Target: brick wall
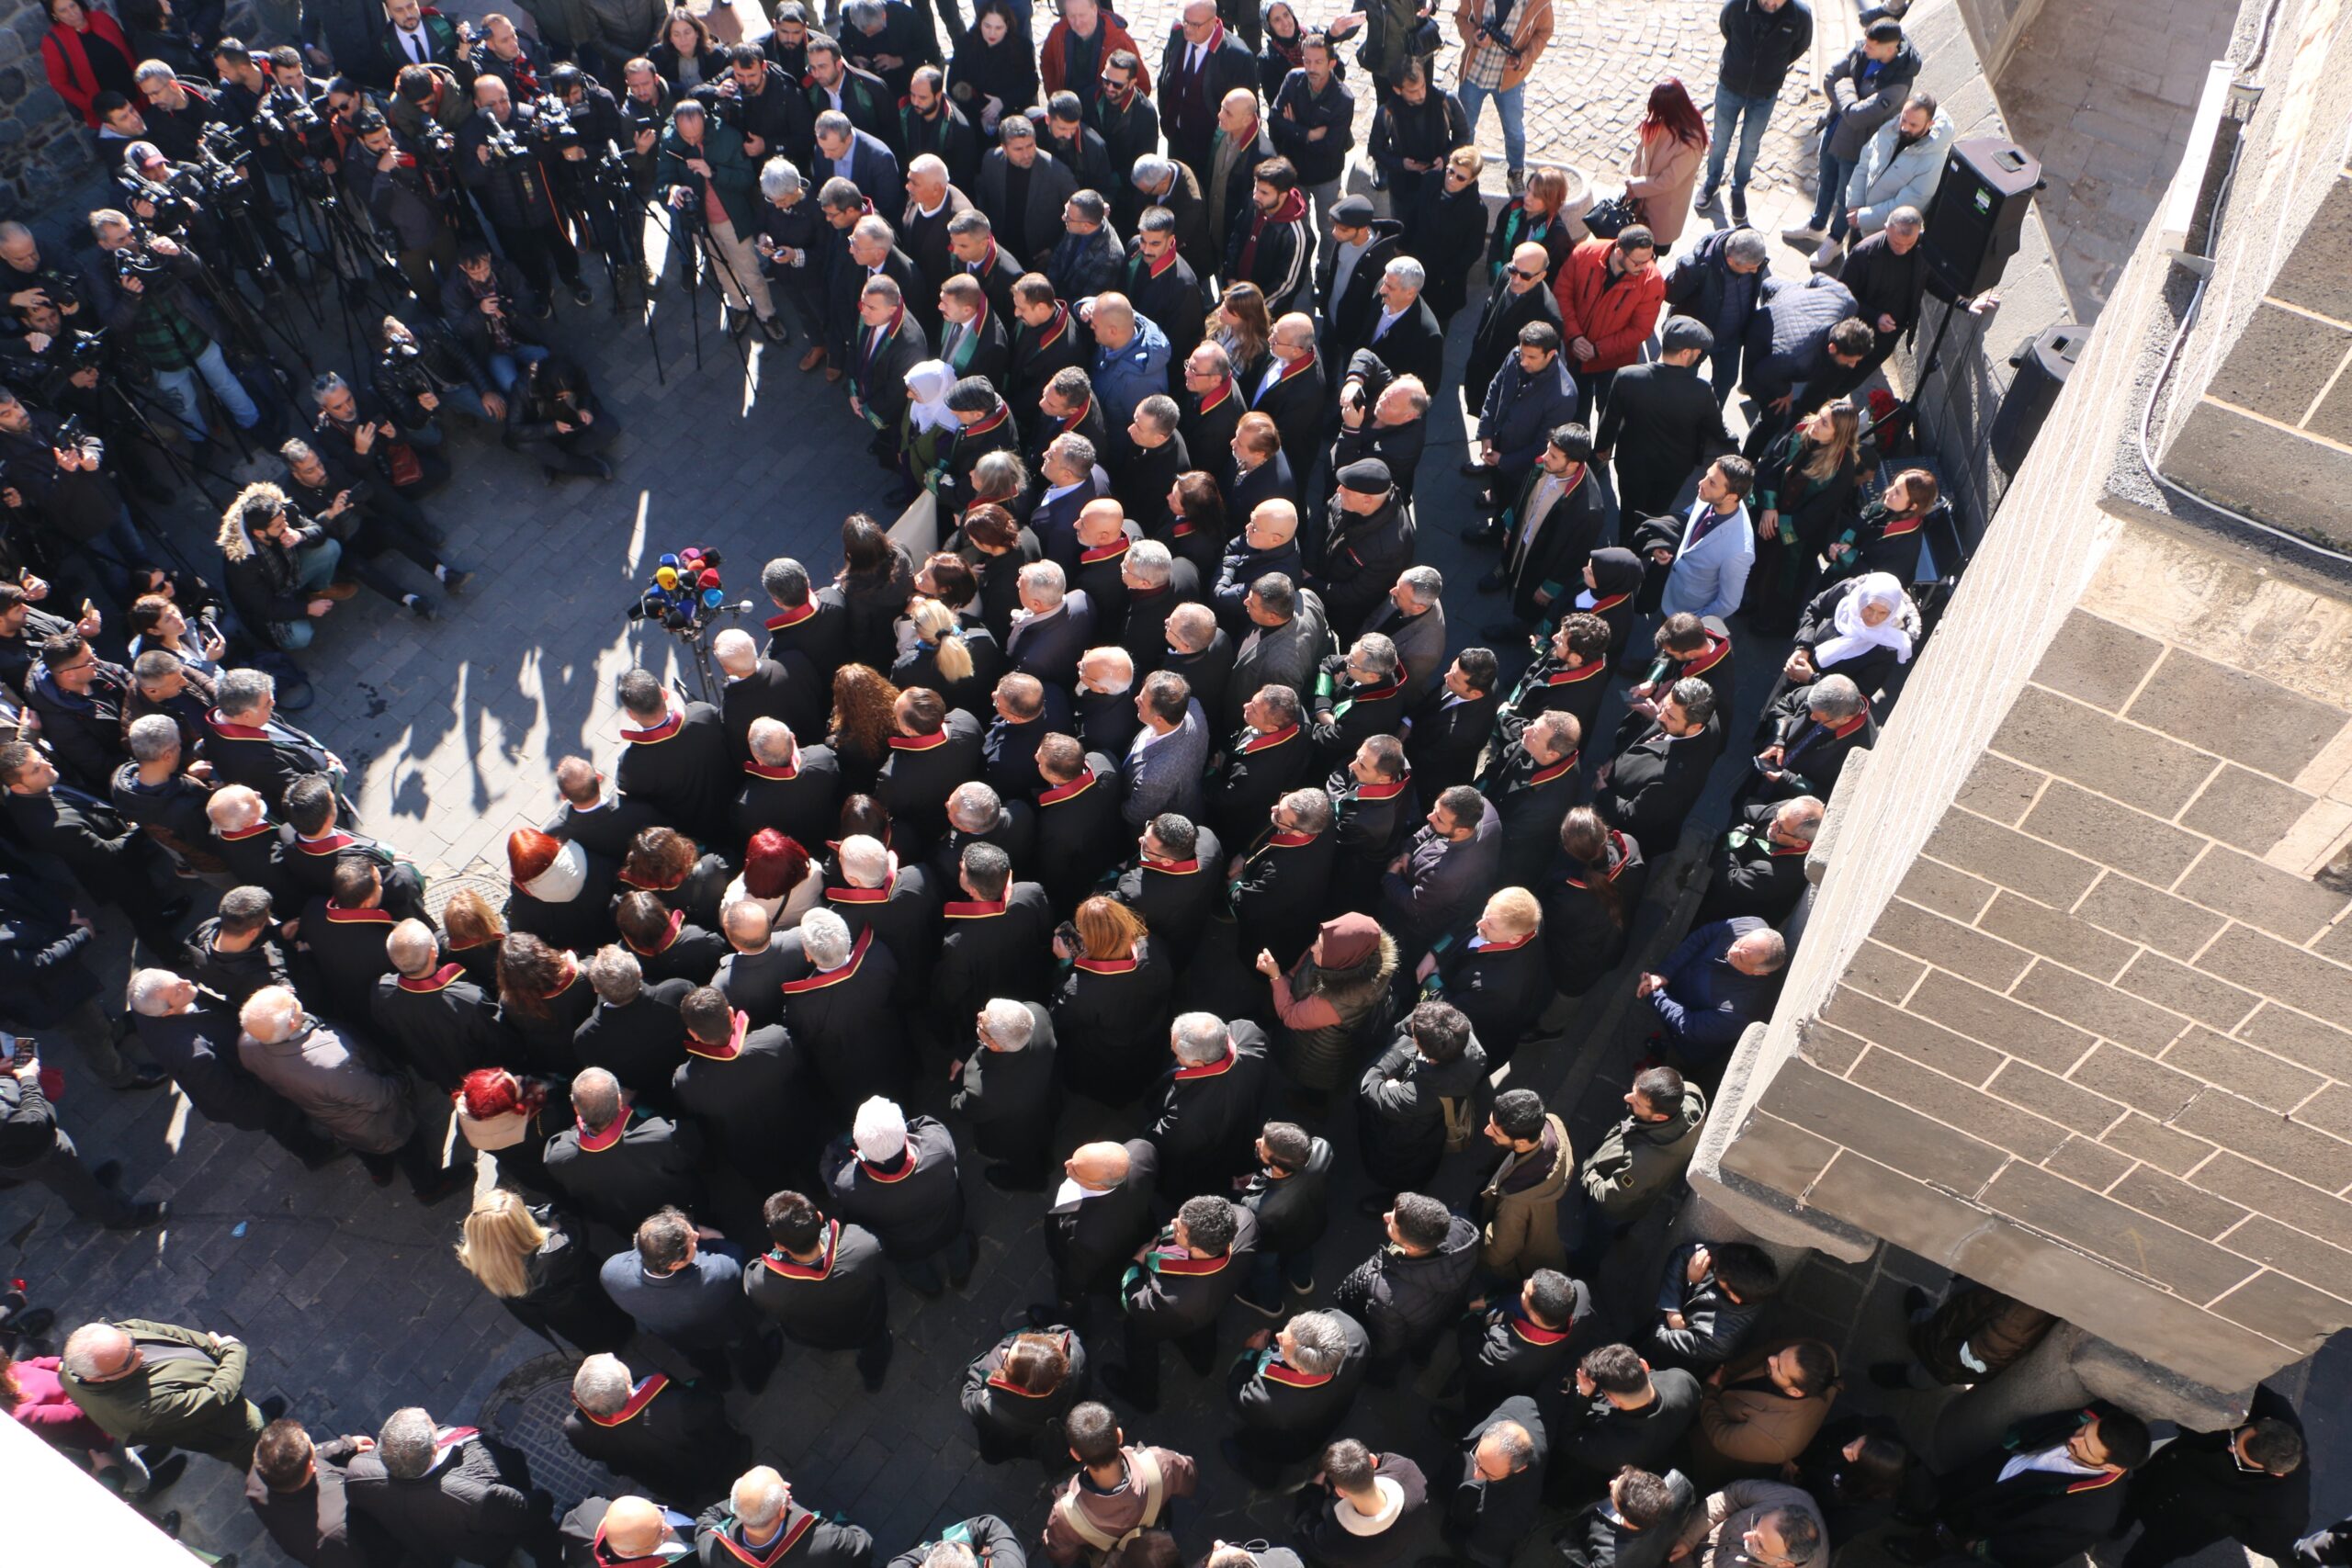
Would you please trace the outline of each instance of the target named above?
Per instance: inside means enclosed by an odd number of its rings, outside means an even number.
[[[2151,1359],[2214,1382],[2221,1368],[2251,1381],[2352,1320],[2352,900],[2312,878],[2352,826],[2352,605],[2155,528],[2134,525],[2117,538],[2021,683],[1955,794],[1815,1008],[1723,1165],[1839,1219],[2008,1284],[2039,1283],[2044,1305]],[[1872,855],[1843,829],[1839,857]],[[1938,695],[1915,681],[1905,706]]]

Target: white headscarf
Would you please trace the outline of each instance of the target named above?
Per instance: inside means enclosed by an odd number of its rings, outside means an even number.
[[[548,869],[521,886],[529,896],[545,903],[567,902],[578,897],[583,887],[586,868],[584,850],[575,841],[566,841]]]
[[[910,396],[910,409],[916,431],[955,431],[959,423],[944,400],[957,380],[956,373],[942,360],[931,359],[920,363],[908,371],[904,378]]]
[[[1899,663],[1907,663],[1913,650],[1913,639],[1921,628],[1919,615],[1894,573],[1877,572],[1861,576],[1834,611],[1837,635],[1822,641],[1814,650],[1813,662],[1817,671],[1826,671],[1834,665],[1866,653],[1875,646],[1893,649]],[[1863,608],[1882,604],[1891,612],[1875,626],[1862,620]]]

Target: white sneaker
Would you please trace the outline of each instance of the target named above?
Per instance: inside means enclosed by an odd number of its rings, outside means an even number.
[[[1817,245],[1826,236],[1826,231],[1810,227],[1801,226],[1781,231],[1781,236],[1783,242],[1793,246]]]
[[[1840,265],[1845,254],[1845,245],[1842,240],[1825,239],[1813,256],[1810,265],[1815,272],[1828,272]]]

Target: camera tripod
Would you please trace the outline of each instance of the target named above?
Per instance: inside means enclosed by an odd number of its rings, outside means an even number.
[[[697,609],[695,617],[682,625],[673,625],[664,615],[655,612],[642,594],[638,604],[643,610],[642,624],[662,629],[685,649],[684,658],[696,678],[700,697],[686,688],[683,675],[673,678],[672,683],[683,699],[718,705],[724,685],[711,660],[710,645],[723,617],[734,621],[752,611],[751,601],[741,601],[707,610]]]

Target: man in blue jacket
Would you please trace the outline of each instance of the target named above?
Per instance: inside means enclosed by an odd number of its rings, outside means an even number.
[[[1749,916],[1713,922],[1691,931],[1668,958],[1660,973],[1644,973],[1637,983],[1637,997],[1647,1000],[1664,1031],[1661,1055],[1679,1059],[1685,1068],[1718,1063],[1727,1056],[1747,1027],[1770,1016],[1788,954],[1784,938],[1760,918]]]

